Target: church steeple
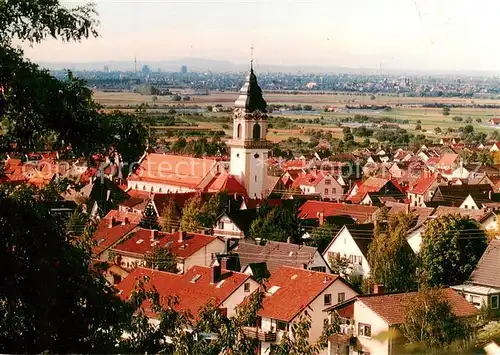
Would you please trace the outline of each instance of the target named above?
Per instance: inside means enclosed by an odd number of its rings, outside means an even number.
[[[253,69],[253,59],[251,65],[250,72],[247,76],[244,84],[240,90],[238,99],[235,102],[235,108],[244,109],[247,113],[251,113],[258,110],[263,113],[267,113],[267,104],[263,97],[262,90],[258,84],[256,76]]]

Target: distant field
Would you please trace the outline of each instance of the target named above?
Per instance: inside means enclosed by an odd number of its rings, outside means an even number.
[[[346,93],[309,95],[305,94],[287,94],[265,93],[265,99],[269,104],[312,105],[314,110],[320,112],[309,112],[305,111],[299,114],[286,114],[290,119],[313,119],[323,115],[325,121],[325,125],[303,123],[299,125],[305,129],[309,128],[331,130],[334,136],[342,137],[341,130],[330,123],[334,118],[351,117],[357,114],[361,114],[376,117],[388,117],[396,119],[407,119],[411,123],[400,126],[413,134],[416,122],[420,119],[422,128],[429,136],[434,136],[433,129],[439,127],[444,130],[450,127],[457,128],[466,124],[465,119],[470,117],[475,130],[486,132],[495,129],[488,125],[488,120],[493,117],[500,117],[500,109],[466,108],[451,108],[450,116],[443,116],[441,108],[432,108],[414,107],[410,105],[420,105],[428,103],[467,104],[500,104],[500,98],[489,99],[429,98],[402,97],[379,95],[375,95],[375,99],[371,99],[369,95],[350,94]],[[157,96],[157,100],[153,101],[153,97],[132,93],[113,93],[96,91],[93,98],[105,107],[121,105],[124,111],[132,111],[136,108],[125,109],[128,104],[134,106],[144,103],[161,106],[166,105],[182,105],[187,108],[195,106],[204,107],[219,104],[231,107],[239,94],[235,92],[214,93],[204,96],[192,96],[190,101],[184,102],[173,101],[168,97]],[[348,112],[323,112],[324,106],[334,106],[344,110],[346,105],[389,105],[394,108],[390,111],[352,110]],[[268,139],[277,142],[292,137],[307,138],[298,130],[274,129],[269,130]],[[222,123],[205,123],[199,122],[200,127],[206,128],[221,129]],[[451,119],[455,116],[460,116],[465,120],[457,123]],[[154,111],[156,112],[168,112],[167,108]],[[228,115],[228,113],[218,113],[214,115]],[[477,118],[481,119],[481,123],[476,122]],[[404,106],[393,107],[399,104]]]

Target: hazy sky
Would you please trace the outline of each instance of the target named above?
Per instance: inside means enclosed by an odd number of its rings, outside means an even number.
[[[139,61],[186,58],[192,57],[227,60],[237,63],[248,62],[251,43],[255,46],[256,63],[287,65],[319,65],[376,68],[382,63],[383,68],[394,69],[500,70],[500,41],[499,0],[302,0],[298,1],[274,0],[145,0],[126,1],[97,0],[100,23],[100,38],[87,40],[82,43],[65,44],[50,40],[26,50],[26,54],[35,61],[63,61],[82,62],[108,60],[132,60],[135,52]],[[78,2],[62,0],[70,6]]]

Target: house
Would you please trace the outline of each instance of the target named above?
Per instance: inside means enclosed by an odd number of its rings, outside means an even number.
[[[401,352],[396,348],[400,340],[396,340],[386,337],[379,339],[378,335],[386,334],[392,330],[396,330],[405,320],[405,306],[417,292],[382,294],[378,292],[371,295],[360,295],[339,304],[328,307],[324,311],[331,314],[337,311],[341,320],[341,334],[336,334],[330,338],[328,355],[341,354],[347,354],[351,355],[358,354],[395,355]],[[461,318],[472,319],[477,316],[478,310],[469,303],[459,294],[451,288],[444,288],[441,295],[451,304],[451,312],[456,316]]]
[[[292,184],[292,189],[299,189],[303,195],[319,195],[322,199],[329,200],[339,201],[343,199],[343,188],[336,179],[328,171],[316,171],[314,170],[309,173],[298,176]]]
[[[195,265],[207,266],[210,265],[214,255],[225,251],[225,245],[224,241],[216,237],[202,234],[189,233],[182,231],[171,233],[165,233],[154,230],[140,229],[125,241],[112,248],[111,251],[117,258],[117,263],[126,269],[133,269],[137,267],[146,265],[145,256],[152,251],[155,246],[167,247],[177,259],[177,267],[180,273],[184,273],[191,267]]]
[[[433,197],[435,192],[438,187],[440,179],[437,174],[433,174],[433,175],[419,179],[416,183],[408,189],[408,199],[410,200],[410,204],[413,206],[423,207],[425,204],[425,202],[431,201],[432,197]]]
[[[189,311],[197,320],[200,309],[211,301],[229,317],[234,316],[238,305],[249,295],[259,288],[259,284],[248,275],[224,269],[219,264],[211,267],[201,266],[194,266],[181,275],[139,267],[135,269],[116,286],[120,292],[120,297],[125,300],[129,299],[138,281],[148,279],[146,283],[146,290],[156,289],[160,297],[165,303],[169,297],[178,297],[179,302],[174,308],[179,311]],[[150,301],[145,301],[142,306],[147,316],[154,319],[158,316],[150,308]]]
[[[150,192],[166,193],[169,192],[182,192],[203,191],[213,182],[217,175],[221,173],[223,169],[217,160],[206,158],[199,158],[152,153],[146,154],[139,160],[139,166],[131,176],[127,180],[129,189]]]
[[[374,226],[371,222],[370,224],[361,224],[348,226],[344,225],[334,237],[323,253],[323,257],[329,264],[331,267],[330,260],[333,258],[347,258],[350,262],[350,271],[362,276],[368,276],[370,272],[370,267],[367,258],[369,247],[374,238],[373,233]]]
[[[436,190],[430,201],[435,204],[446,206],[459,207],[469,209],[480,209],[482,202],[491,202],[492,194],[492,187],[488,184],[481,185],[440,185]]]
[[[280,267],[284,265],[301,268],[308,270],[325,272],[330,273],[330,269],[327,263],[315,247],[290,243],[271,241],[268,240],[265,245],[259,245],[248,242],[239,242],[231,251],[232,254],[237,254],[239,259],[241,270],[242,272],[252,274],[251,264],[265,263],[268,271],[272,273]]]
[[[489,121],[490,124],[494,126],[500,126],[500,118],[491,118]]]
[[[496,152],[500,151],[500,142],[495,142],[490,149],[490,152]]]
[[[260,340],[260,354],[267,354],[272,343],[279,342],[285,333],[291,331],[292,324],[305,316],[310,317],[311,325],[309,332],[309,342],[315,342],[322,333],[327,314],[323,312],[324,308],[338,303],[357,295],[356,291],[351,288],[340,276],[285,266],[281,267],[274,271],[269,279],[265,284],[266,293],[262,303],[262,308],[258,311],[259,321],[257,326],[246,328],[245,334]]]
[[[94,258],[97,258],[102,261],[114,261],[109,259],[110,255],[108,250],[123,240],[129,235],[136,230],[138,225],[137,220],[134,220],[135,223],[131,223],[127,217],[121,222],[114,217],[110,218],[104,218],[99,224],[96,231],[92,237],[94,244],[92,248],[92,254]]]
[[[228,211],[219,216],[213,228],[213,234],[218,237],[228,239],[243,239],[248,236],[251,224],[257,216],[257,209],[246,209]]]
[[[463,295],[471,303],[479,309],[484,304],[494,310],[499,310],[500,286],[500,240],[496,239],[491,241],[478,263],[475,270],[471,274],[469,281],[461,285],[452,286],[452,288]]]
[[[373,177],[369,177],[357,187],[353,188],[346,198],[346,200],[354,204],[358,204],[364,199],[366,194],[372,192],[378,192],[385,193],[387,196],[398,197],[396,198],[403,197],[401,188],[397,182],[390,179],[381,178]]]
[[[325,219],[332,216],[341,216],[350,217],[358,223],[364,223],[371,222],[373,213],[379,208],[371,206],[337,203],[309,200],[299,207],[299,211],[298,218],[302,220],[315,218],[319,220],[320,217]]]
[[[453,170],[457,169],[461,160],[458,154],[452,153],[446,153],[441,156],[441,157],[439,161],[436,166],[437,169],[441,171],[443,175],[451,175]]]

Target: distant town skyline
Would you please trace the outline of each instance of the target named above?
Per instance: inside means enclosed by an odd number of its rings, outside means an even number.
[[[500,45],[494,38],[500,31],[500,24],[496,17],[500,10],[500,2],[493,0],[460,1],[456,0],[369,0],[292,1],[282,0],[252,1],[208,0],[188,1],[158,0],[153,2],[96,0],[99,17],[99,38],[86,40],[81,43],[63,43],[52,39],[30,46],[22,44],[27,56],[35,62],[61,62],[132,61],[136,54],[138,62],[169,60],[183,58],[206,58],[242,64],[249,61],[251,44],[255,47],[255,64],[290,66],[316,66],[366,68],[434,70],[477,70],[500,71]],[[83,1],[62,0],[68,6],[75,6]]]

